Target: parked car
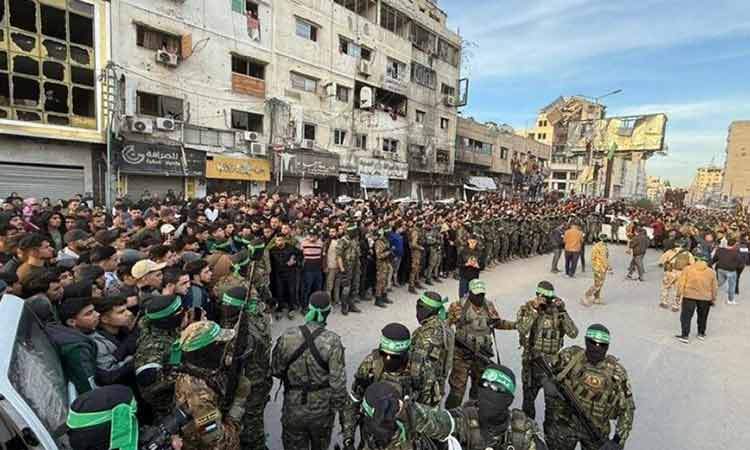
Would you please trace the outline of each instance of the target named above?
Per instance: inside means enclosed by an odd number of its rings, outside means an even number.
[[[0,447],[5,448],[19,448],[53,450],[69,448],[66,436],[58,432],[65,423],[71,398],[58,355],[35,315],[22,299],[11,295],[4,295],[0,301],[0,419]]]
[[[632,222],[632,220],[624,216],[618,216],[620,223],[617,239],[618,242],[628,242],[627,231],[628,227]],[[611,223],[615,216],[613,215],[606,215],[602,224],[601,233],[609,237],[612,237]],[[653,241],[654,231],[652,227],[645,226],[644,228],[650,241]]]

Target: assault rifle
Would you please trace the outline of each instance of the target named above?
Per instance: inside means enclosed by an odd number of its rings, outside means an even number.
[[[457,346],[462,348],[470,353],[481,362],[486,366],[497,364],[492,359],[492,353],[483,352],[480,348],[480,352],[476,352],[462,339],[455,335],[455,342]]]
[[[579,404],[570,388],[556,378],[554,373],[547,359],[543,356],[539,356],[534,360],[544,372],[548,380],[554,384],[559,394],[572,410],[574,414],[578,419],[595,448],[602,450],[622,450],[622,446],[609,439],[609,437],[599,432],[591,419]]]

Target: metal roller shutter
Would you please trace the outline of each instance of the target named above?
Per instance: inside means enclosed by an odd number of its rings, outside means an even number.
[[[170,177],[156,176],[134,175],[127,175],[127,194],[130,199],[140,199],[145,191],[148,190],[150,194],[156,193],[162,196],[167,193],[169,189],[172,189],[175,195],[180,196],[184,189],[183,177]]]
[[[54,202],[59,199],[67,200],[78,194],[85,194],[84,169],[80,167],[74,167],[18,164],[0,163],[0,198],[8,197],[12,192],[16,192],[22,197],[35,197],[39,199],[48,197]]]

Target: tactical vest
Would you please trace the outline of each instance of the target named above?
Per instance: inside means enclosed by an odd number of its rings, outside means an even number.
[[[456,337],[463,342],[475,353],[479,353],[480,351],[492,353],[492,349],[491,330],[489,324],[490,316],[488,307],[486,301],[479,310],[473,307],[470,301],[467,298],[462,306],[461,315],[456,326]]]
[[[419,369],[416,364],[409,363],[407,369],[399,373],[385,372],[384,365],[382,357],[376,348],[371,354],[373,361],[372,369],[369,375],[368,386],[373,383],[380,382],[385,382],[394,386],[398,391],[402,399],[408,397],[414,399],[419,393],[422,387],[422,381],[419,375]]]
[[[604,361],[595,366],[588,363],[585,357],[585,352],[581,349],[579,353],[575,354],[569,363],[558,376],[558,379],[563,378],[563,382],[570,388],[582,408],[599,428],[606,429],[610,418],[614,418],[617,406],[613,400],[616,394],[614,373],[618,363],[615,357],[608,355]]]
[[[543,313],[539,314],[530,331],[529,340],[532,352],[548,355],[555,355],[562,348],[564,338],[563,323],[564,313],[553,312],[551,313]]]
[[[533,441],[533,435],[531,422],[522,411],[515,409],[511,410],[511,418],[510,425],[504,434],[498,436],[494,436],[492,442],[487,442],[481,433],[481,429],[479,421],[478,406],[467,406],[462,409],[467,421],[467,441],[465,446],[466,450],[527,450]]]

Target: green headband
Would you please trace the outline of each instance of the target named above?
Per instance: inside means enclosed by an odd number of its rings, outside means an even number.
[[[440,310],[438,314],[441,320],[445,320],[447,317],[447,312],[445,306],[445,300],[441,301],[434,300],[425,294],[422,294],[418,299],[427,306]]]
[[[232,264],[232,268],[236,276],[238,274],[240,270],[250,262],[250,258],[247,258],[242,261],[241,262]]]
[[[384,336],[381,336],[380,341],[380,350],[386,353],[393,354],[401,354],[409,350],[411,342],[411,340],[409,339],[398,341],[390,339]]]
[[[230,240],[227,240],[222,243],[212,245],[214,249],[225,249],[231,246],[231,244]]]
[[[355,231],[357,230],[357,226],[349,226],[351,227],[347,227],[347,231]]]
[[[366,416],[372,418],[375,412],[374,408],[367,403],[366,399],[362,398],[361,407]],[[400,442],[406,442],[406,430],[403,424],[400,420],[397,420],[396,423],[399,429],[399,438]]]
[[[319,308],[311,304],[310,304],[308,308],[308,312],[305,316],[306,323],[312,322],[323,323],[325,320],[325,316],[322,314],[331,310],[330,304],[324,308]]]
[[[245,307],[249,313],[256,313],[258,309],[258,298],[250,298],[249,302],[245,302],[245,300],[237,298],[225,293],[222,297],[221,303],[227,305],[232,306],[237,308],[241,308]]]
[[[146,313],[145,315],[148,319],[153,320],[158,320],[166,318],[171,316],[182,308],[182,303],[180,297],[176,296],[172,303],[166,307],[160,310],[150,313]]]
[[[543,288],[537,287],[536,290],[536,294],[546,297],[555,297],[555,292],[552,290],[548,290]]]
[[[610,333],[601,330],[593,329],[589,328],[586,333],[586,338],[590,339],[596,342],[603,344],[610,344]]]
[[[476,279],[472,280],[469,284],[469,291],[472,293],[477,294],[486,293],[486,286],[484,282],[480,280]]]
[[[513,394],[515,393],[515,389],[516,387],[514,381],[505,373],[499,370],[492,368],[487,368],[482,375],[482,379],[493,383],[501,385],[508,393]]]
[[[111,422],[110,440],[109,449],[132,450],[137,450],[139,433],[138,423],[136,415],[137,409],[137,404],[134,397],[129,404],[122,403],[109,410],[97,412],[81,413],[69,409],[66,424],[69,429],[73,430],[97,426]]]
[[[182,352],[192,352],[204,348],[214,342],[221,332],[221,327],[214,322],[210,329],[201,334],[194,339],[182,343],[181,339],[177,339],[172,345],[170,353],[170,364],[175,366],[180,364],[182,360]]]

